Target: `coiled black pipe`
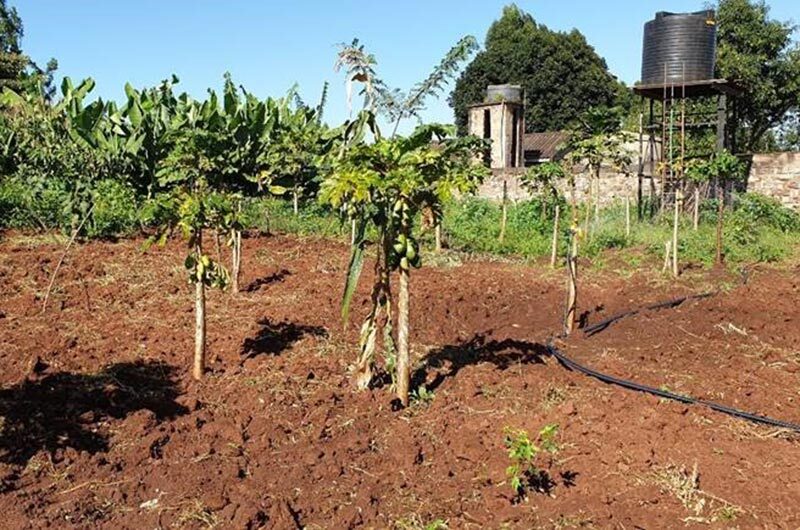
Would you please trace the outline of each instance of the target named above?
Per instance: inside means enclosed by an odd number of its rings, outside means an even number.
[[[800,425],[785,421],[744,411],[713,402],[674,393],[605,374],[585,366],[569,358],[550,340],[546,346],[548,353],[557,359],[561,365],[570,370],[578,372],[606,383],[672,400],[691,405],[699,405],[707,407],[715,411],[752,422],[790,430],[800,433]],[[645,310],[654,310],[675,307],[690,299],[700,299],[712,296],[716,292],[710,292],[697,295],[692,295],[674,299],[618,314],[584,329],[584,333],[591,336],[605,329],[613,323],[627,317],[636,315]]]

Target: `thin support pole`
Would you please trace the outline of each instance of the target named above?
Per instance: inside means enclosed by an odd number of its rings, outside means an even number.
[[[631,226],[630,203],[630,199],[629,195],[626,195],[625,200],[625,206],[626,234],[626,238],[630,240],[631,230]]]
[[[501,223],[499,239],[500,243],[504,242],[506,230],[507,220],[507,205],[508,201],[507,180],[504,180],[503,183],[502,206],[501,219]]]

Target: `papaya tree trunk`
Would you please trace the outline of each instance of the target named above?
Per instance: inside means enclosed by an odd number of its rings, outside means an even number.
[[[299,191],[297,187],[298,186],[294,186],[292,191],[293,207],[293,211],[295,216],[299,216]]]
[[[599,201],[600,190],[599,173],[594,182],[594,218],[592,230],[593,233],[597,231],[599,226],[600,216],[600,199]]]
[[[195,349],[193,363],[193,376],[197,381],[203,378],[205,367],[205,348],[206,344],[205,313],[205,284],[201,281],[196,280],[195,307],[196,326],[195,341]],[[197,240],[195,244],[195,252],[198,259],[202,256],[202,231],[198,231]]]
[[[435,226],[435,250],[437,253],[442,251],[442,231],[441,220],[437,220]]]
[[[717,182],[717,190],[718,208],[717,215],[716,238],[716,264],[720,266],[723,262],[723,232],[724,210],[724,192],[722,189],[722,183],[719,179]]]
[[[385,333],[387,326],[391,328],[391,296],[389,279],[386,264],[387,247],[385,234],[381,234],[374,267],[374,282],[371,295],[371,309],[362,325],[360,337],[360,355],[355,367],[355,379],[356,387],[360,390],[366,390],[372,382],[375,354],[378,347],[377,340],[382,327]],[[388,355],[393,355],[392,345],[384,344]],[[382,321],[385,313],[386,322]]]
[[[410,378],[409,330],[409,269],[400,267],[400,273],[398,307],[398,334],[397,369],[397,395],[403,406],[408,406],[409,402]]]

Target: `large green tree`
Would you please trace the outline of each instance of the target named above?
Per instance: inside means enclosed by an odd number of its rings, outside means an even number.
[[[795,26],[788,22],[770,19],[768,5],[762,0],[720,0],[717,7],[718,29],[718,47],[717,76],[737,82],[746,92],[738,100],[738,121],[739,147],[744,150],[755,151],[764,147],[772,132],[783,125],[800,107],[800,47],[793,40]]]
[[[458,80],[449,100],[460,130],[464,131],[467,121],[467,105],[483,101],[487,85],[509,83],[521,84],[525,91],[526,107],[525,119],[527,131],[559,130],[567,128],[587,109],[598,106],[612,106],[630,101],[628,90],[609,72],[605,62],[579,31],[556,32],[535,21],[531,15],[522,11],[514,4],[504,8],[501,18],[493,23],[487,33],[484,48],[467,67]]]
[[[50,59],[45,67],[40,67],[23,54],[21,47],[21,43],[24,32],[23,23],[15,7],[8,7],[6,0],[0,0],[0,89],[6,87],[18,92],[29,90],[40,90],[49,100],[54,94],[53,75],[59,64],[54,59]]]
[[[21,78],[28,61],[21,51],[20,44],[23,33],[22,22],[15,8],[6,6],[6,0],[0,0],[0,87],[7,87],[17,90],[21,85]]]

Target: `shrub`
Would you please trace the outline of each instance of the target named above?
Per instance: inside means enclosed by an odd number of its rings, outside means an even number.
[[[20,179],[14,178],[9,178],[0,181],[0,227],[7,228],[22,228],[27,227],[33,223],[33,221],[26,205],[28,189]]]
[[[87,231],[90,237],[106,237],[118,235],[129,235],[136,229],[137,221],[137,202],[135,193],[133,189],[119,181],[106,179],[98,182],[92,190],[92,196],[94,208],[92,212],[92,218]]]
[[[800,231],[800,213],[794,211],[781,205],[779,201],[759,194],[747,193],[738,197],[733,215],[734,219],[739,219],[743,223],[760,224],[770,226],[784,232]]]

